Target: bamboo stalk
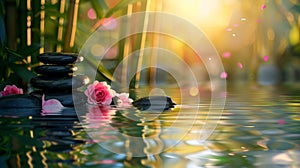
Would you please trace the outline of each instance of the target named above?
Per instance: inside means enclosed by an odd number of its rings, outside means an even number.
[[[123,61],[122,68],[122,73],[121,77],[122,77],[121,81],[121,85],[124,86],[126,86],[127,80],[128,64],[128,60],[123,58],[126,58],[128,56],[129,52],[130,44],[130,40],[127,38],[124,39],[120,41],[119,50],[119,58],[118,62],[121,63],[119,62]],[[133,6],[133,4],[129,4],[127,7],[126,11],[126,15],[127,17],[131,17]],[[129,28],[130,30],[130,26],[127,27],[121,30],[122,31],[126,32]]]
[[[7,47],[11,49],[16,50],[17,48],[17,13],[16,0],[6,0],[6,30],[10,30],[5,32],[7,33]]]
[[[65,40],[64,45],[63,51],[66,52],[70,52],[72,51],[72,47],[74,47],[75,40],[76,28],[77,22],[78,8],[79,4],[79,0],[70,0],[70,4],[68,12],[68,16]]]
[[[62,48],[63,35],[64,21],[64,17],[62,16],[61,15],[58,19],[58,24],[57,39],[58,43],[56,47],[56,51],[59,52],[61,52]],[[63,14],[65,11],[65,0],[61,0],[60,3],[59,10],[60,14]]]
[[[154,87],[156,80],[156,67],[157,55],[157,51],[156,47],[159,47],[159,35],[155,33],[153,33],[152,38],[153,38],[152,42],[152,46],[150,62],[151,68],[149,70],[149,80],[150,86]],[[161,11],[162,9],[162,4],[163,4],[161,0],[156,0],[155,5],[156,3],[156,11]],[[154,22],[155,22],[153,26],[155,27],[155,30],[159,30],[158,29],[159,24],[156,23],[157,17],[157,13],[155,17],[156,18]]]
[[[19,18],[18,24],[19,22],[19,35],[20,39],[19,48],[22,49],[26,49],[27,47],[27,0],[23,0],[18,3],[20,3],[19,6],[19,10],[18,14]]]
[[[45,50],[45,8],[44,10],[45,6],[45,0],[41,0],[41,4],[40,19],[40,43],[41,47],[40,48],[39,53],[43,53]]]
[[[41,1],[39,0],[35,0],[37,1],[32,1],[32,24],[31,28],[33,33],[32,34],[32,44],[36,45],[40,45],[40,34],[41,36],[40,29],[40,25],[41,19],[40,15],[41,9]],[[37,56],[39,53],[39,51],[37,49],[31,56],[31,64],[35,64],[38,63]]]
[[[144,19],[142,33],[141,37],[141,41],[139,51],[139,55],[138,59],[136,75],[135,80],[135,88],[139,88],[139,86],[141,75],[141,70],[144,54],[143,50],[145,47],[147,35],[148,20],[149,14],[147,13],[150,9],[151,0],[147,0],[146,3],[145,17]]]

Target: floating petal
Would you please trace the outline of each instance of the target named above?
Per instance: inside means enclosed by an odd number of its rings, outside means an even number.
[[[228,75],[226,72],[222,72],[220,75],[220,78],[225,79],[229,76]]]
[[[55,99],[53,99],[45,100],[45,95],[43,95],[42,98],[42,112],[45,113],[56,113],[62,111],[62,110],[64,107],[61,103],[61,102]]]

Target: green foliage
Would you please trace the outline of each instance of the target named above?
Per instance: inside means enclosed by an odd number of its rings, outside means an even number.
[[[298,22],[296,22],[292,25],[291,26],[289,34],[289,39],[290,47],[288,49],[288,53],[289,51],[290,55],[299,57],[300,55],[300,32],[299,27],[300,23],[298,18]],[[295,19],[299,17],[300,9],[300,1],[298,0],[296,1],[293,2],[295,3],[291,3],[292,7],[289,9],[292,15],[293,13]]]
[[[112,8],[106,13],[105,17],[109,17],[120,10],[124,9],[125,8],[130,4],[131,4],[141,1],[146,1],[144,0],[122,0]]]
[[[21,55],[15,51],[12,50],[6,47],[0,49],[0,88],[2,89],[5,85],[10,84],[21,85],[23,80],[24,82],[29,83],[31,78],[37,75],[33,72],[29,70],[30,64],[26,62],[26,59]]]
[[[110,9],[107,3],[107,1],[103,0],[93,0],[89,1],[85,0],[83,1],[81,1],[81,3],[90,2],[92,6],[96,13],[98,19],[107,18],[111,17],[112,15],[124,10],[125,9],[126,9],[129,4],[132,4],[141,1],[146,1],[144,0],[122,0],[113,7],[111,8]],[[103,77],[110,82],[114,80],[113,77],[112,73],[105,68],[102,64],[96,64],[93,62],[98,62],[89,58],[87,58],[90,65],[94,67],[97,71]],[[118,60],[119,62],[123,60],[124,46],[124,40],[121,40],[119,43],[119,51]],[[79,27],[82,27],[81,30],[86,30],[82,24],[79,24]],[[91,34],[91,32],[86,32],[86,34]]]
[[[60,25],[59,18],[63,18],[63,20],[67,20],[68,16],[68,10],[71,10],[69,4],[65,4],[67,8],[64,13],[60,13],[59,10],[61,6],[60,1],[54,3],[51,1],[46,1],[44,8],[39,8],[40,1],[34,1],[33,8],[38,7],[31,11],[27,11],[25,1],[17,1],[17,6],[18,12],[23,12],[22,17],[19,18],[20,21],[18,29],[12,31],[18,31],[19,39],[17,43],[17,49],[13,50],[7,47],[7,36],[5,28],[5,24],[4,16],[7,14],[5,10],[5,0],[0,0],[0,90],[7,84],[14,84],[25,87],[24,84],[28,83],[32,77],[37,75],[31,70],[37,63],[36,56],[39,54],[38,49],[44,44],[47,49],[51,48],[55,49],[57,45],[64,46],[65,41],[64,37],[60,42],[57,37],[59,26],[67,27],[66,23],[71,24],[73,23],[64,22],[64,25]],[[145,1],[143,0],[120,0],[114,7],[110,8],[106,0],[81,0],[80,3],[90,3],[96,12],[98,19],[107,18],[120,11],[124,11],[128,5],[140,1]],[[103,65],[99,65],[93,64],[94,60],[86,60],[97,69],[99,74],[109,81],[113,81],[112,73],[107,70]],[[37,36],[41,35],[38,22],[41,13],[41,9],[45,10],[45,31],[43,35],[46,43],[41,45],[40,39]],[[32,22],[36,22],[32,26],[32,44],[28,47],[26,43],[27,37],[26,33],[27,29],[26,20],[26,15],[31,16]],[[86,28],[84,25],[79,23],[76,28],[87,34],[91,34],[91,28]],[[123,48],[121,43],[120,48],[120,52],[118,60],[122,60],[123,55],[122,52]],[[29,56],[31,58],[31,62],[27,62]],[[64,29],[64,35],[69,30]],[[76,48],[71,51],[76,51]]]

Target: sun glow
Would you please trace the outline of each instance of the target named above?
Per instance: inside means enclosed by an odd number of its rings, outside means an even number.
[[[189,0],[184,3],[180,0],[168,0],[164,1],[164,11],[167,12],[173,13],[181,17],[183,17],[187,19],[193,23],[201,28],[208,29],[213,30],[211,29],[216,29],[225,28],[229,23],[230,19],[232,15],[232,10],[231,8],[233,4],[236,0],[225,0],[227,1],[221,0]]]

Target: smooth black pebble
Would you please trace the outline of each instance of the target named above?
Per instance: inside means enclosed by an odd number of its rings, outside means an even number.
[[[37,59],[41,62],[46,64],[50,64],[63,65],[72,64],[76,62],[81,62],[83,59],[83,57],[77,54],[73,53],[58,53],[53,52],[49,53],[44,53],[37,56]]]
[[[34,69],[36,73],[48,76],[60,76],[73,75],[71,74],[77,70],[77,68],[75,66],[71,65],[41,65],[43,66],[39,66]]]
[[[0,113],[6,109],[17,109],[15,110],[31,108],[36,109],[41,109],[41,104],[40,100],[35,97],[28,94],[15,94],[17,95],[12,95],[0,97],[0,107],[1,111]]]
[[[146,110],[161,111],[165,111],[175,107],[176,103],[169,97],[165,96],[147,96],[149,97],[144,97],[137,100],[132,103],[133,105],[134,106],[138,108],[138,109],[142,111]]]
[[[83,104],[86,102],[86,97],[83,92],[79,91],[65,92],[58,92],[60,93],[52,92],[45,92],[38,90],[35,91],[30,93],[30,95],[34,96],[41,100],[44,93],[45,97],[45,100],[54,99],[56,99],[60,101],[63,106],[68,107],[74,107],[74,99],[76,103]]]
[[[63,77],[56,77],[38,76],[31,79],[31,83],[33,87],[44,90],[45,91],[50,91],[57,92],[66,91],[78,88],[85,85],[89,82],[89,78],[87,76],[83,75],[75,75],[77,76]]]

